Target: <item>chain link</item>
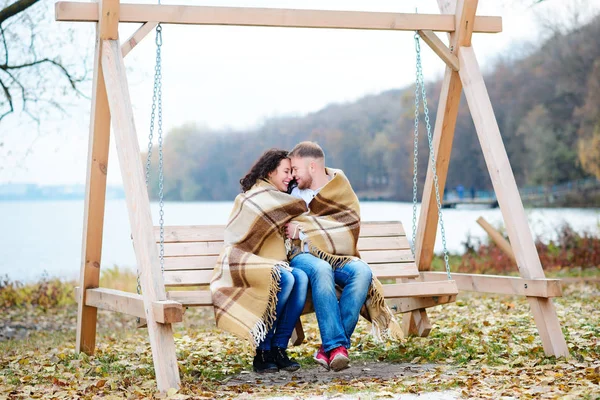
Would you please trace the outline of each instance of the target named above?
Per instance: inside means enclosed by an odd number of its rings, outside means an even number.
[[[419,79],[419,73],[418,68],[420,64],[420,52],[417,52],[417,69],[416,74],[415,97],[415,109],[414,113],[415,117],[414,122],[414,140],[413,163],[413,207],[412,230],[412,236],[411,249],[414,257],[416,250],[416,239],[417,217],[416,218],[417,210],[417,200],[418,188],[417,183],[418,161],[419,121],[419,88],[420,84]]]
[[[147,188],[149,186],[151,165],[151,160],[155,127],[155,121],[157,116],[158,155],[159,159],[158,167],[159,199],[159,214],[160,236],[160,260],[161,270],[164,274],[164,213],[163,209],[164,203],[164,185],[163,162],[163,139],[162,116],[162,57],[161,53],[162,39],[162,27],[159,23],[156,28],[156,59],[150,124],[148,151],[146,163],[146,174],[145,179]],[[140,275],[138,270],[137,283],[137,293],[141,295],[141,290]]]
[[[420,38],[416,31],[414,36],[416,53],[416,72],[417,76],[415,92],[416,96],[415,103],[416,108],[415,117],[414,165],[413,190],[413,243],[412,247],[414,255],[416,244],[416,204],[417,200],[416,191],[416,182],[418,146],[418,108],[419,104],[418,100],[419,96],[418,92],[419,86],[421,89],[421,95],[428,140],[430,161],[432,170],[440,227],[443,247],[444,261],[448,279],[452,279],[449,265],[449,261],[444,223],[443,218],[439,184],[436,167],[436,161],[433,146],[433,142],[425,87],[421,59]]]

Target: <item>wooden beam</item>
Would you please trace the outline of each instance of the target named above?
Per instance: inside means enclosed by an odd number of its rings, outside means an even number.
[[[123,291],[105,288],[86,289],[86,305],[97,308],[125,314],[144,319],[146,315],[142,296],[137,294]],[[171,300],[165,300],[152,302],[152,311],[157,322],[162,324],[169,323],[183,322],[183,308],[181,303]],[[76,300],[81,301],[81,291],[79,287],[76,288]]]
[[[462,90],[462,85],[458,72],[447,66],[439,99],[433,136],[433,146],[440,201],[443,197],[450,159],[455,128],[459,109]],[[420,271],[429,270],[433,256],[438,223],[438,216],[437,201],[431,157],[429,160],[422,200],[415,247],[415,260]],[[437,0],[441,13],[454,13],[457,30],[449,34],[450,49],[453,55],[457,54],[459,42],[464,41],[469,32],[465,32],[460,21],[468,21],[473,19],[477,2],[476,0]]]
[[[386,299],[388,304],[392,310],[403,313],[407,313],[414,310],[418,310],[445,304],[451,303],[456,301],[456,295],[452,295],[450,296],[416,297],[412,298],[400,298]]]
[[[100,39],[103,40],[118,40],[118,30],[119,16],[120,0],[103,0],[97,3],[97,9],[99,13]],[[92,6],[96,6],[96,3],[86,3]]]
[[[131,35],[121,46],[122,56],[124,57],[143,39],[151,32],[153,31],[158,24],[157,22],[146,22]]]
[[[562,297],[562,291],[560,279],[526,279],[519,277],[515,277],[491,275],[453,273],[452,278],[457,284],[459,291],[470,291],[482,293],[489,293],[547,298],[552,297]],[[424,281],[435,281],[446,280],[447,276],[445,272],[422,272],[421,276]]]
[[[208,25],[223,25],[310,28],[384,30],[402,30],[407,31],[426,30],[450,32],[454,31],[456,22],[454,16],[434,14],[410,14],[383,12],[372,12],[259,8],[196,6],[133,4],[121,4],[120,22],[138,22],[157,21],[162,23]],[[55,17],[57,21],[98,21],[98,9],[89,3],[60,1],[55,4]],[[474,20],[474,32],[495,33],[502,31],[502,18],[493,16],[479,16]]]
[[[290,341],[294,346],[298,346],[302,344],[305,338],[305,334],[303,328],[301,320],[299,319],[295,326],[294,330],[290,339]]]
[[[403,330],[405,334],[405,337],[411,336],[426,337],[428,336],[432,328],[430,321],[424,309],[419,309],[403,315]]]
[[[425,43],[427,43],[432,50],[454,71],[459,71],[459,66],[458,59],[450,50],[437,36],[433,31],[429,30],[419,30],[418,33]]]
[[[516,264],[516,259],[512,250],[510,243],[505,239],[503,235],[491,226],[483,217],[479,217],[476,221],[486,232],[497,246],[506,254],[510,257],[512,261]]]
[[[145,184],[144,173],[140,159],[140,150],[134,122],[125,68],[119,43],[115,40],[107,40],[102,43],[102,64],[112,118],[112,123],[125,192],[137,263],[140,269],[140,278],[157,383],[159,391],[165,392],[170,388],[180,388],[180,382],[174,340],[171,324],[159,324],[152,313],[152,303],[156,301],[167,300],[159,259],[158,250],[154,239],[148,192]]]
[[[390,284],[382,285],[384,292],[384,298],[413,297],[425,297],[449,295],[454,295],[458,294],[458,288],[455,281],[448,281],[440,282],[442,281],[431,282],[413,282]]]
[[[458,54],[461,68],[459,72],[469,107],[495,192],[521,276],[527,279],[539,279],[545,277],[528,223],[516,183],[482,75],[472,47],[462,47]],[[569,354],[568,348],[559,323],[555,308],[551,300],[534,297],[528,297],[534,318],[540,334],[546,355],[565,356]]]
[[[99,286],[106,190],[106,184],[110,137],[110,114],[101,63],[101,55],[100,24],[96,25],[96,43],[94,61],[94,71],[92,89],[86,181],[86,192],[84,206],[82,249],[80,277],[79,285],[84,288],[95,288]],[[86,305],[84,293],[84,301],[79,302],[78,309],[76,340],[76,350],[91,355],[95,352],[97,316],[97,309]]]

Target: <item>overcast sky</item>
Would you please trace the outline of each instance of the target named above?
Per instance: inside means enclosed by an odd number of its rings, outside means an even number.
[[[415,80],[415,57],[413,33],[405,32],[238,27],[182,26],[165,25],[163,31],[163,115],[165,131],[189,122],[217,129],[254,127],[269,117],[305,114],[319,110],[328,104],[350,102],[363,96],[409,85]],[[46,118],[39,129],[17,112],[0,124],[4,146],[0,150],[0,183],[19,183],[60,184],[85,182],[90,102],[86,99],[78,99],[69,107],[70,117]],[[532,7],[533,0],[480,0],[478,15],[497,15],[503,17],[503,32],[498,34],[474,34],[473,44],[482,69],[489,69],[499,57],[513,57],[523,53],[547,34],[539,19],[557,21],[570,15],[575,8],[588,18],[600,9],[600,1],[550,0]],[[437,13],[437,1],[363,0],[217,0],[213,1],[162,1],[162,4],[177,4],[409,12]],[[153,32],[125,58],[138,136],[143,150],[147,145],[155,53]],[[425,79],[429,81],[441,78],[444,65],[422,42]],[[78,34],[74,48],[87,47],[90,57],[93,52],[93,23],[57,23],[72,25]],[[108,184],[119,184],[121,180],[114,144],[109,163]],[[120,35],[125,40],[138,26],[134,24],[121,24]],[[74,51],[64,47],[63,52]]]

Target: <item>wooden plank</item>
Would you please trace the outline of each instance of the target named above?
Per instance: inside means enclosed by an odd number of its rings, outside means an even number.
[[[426,297],[447,295],[454,295],[458,294],[458,289],[455,281],[436,281],[434,282],[416,282],[400,283],[383,285],[385,297],[387,298],[408,297]]]
[[[137,294],[123,291],[105,288],[86,289],[86,302],[88,306],[126,314],[140,318],[145,319],[145,311],[142,296]],[[183,309],[181,303],[171,300],[165,300],[163,301],[157,301],[152,303],[152,309],[157,322],[164,323],[183,322]],[[75,288],[77,302],[81,300],[81,292],[79,287]]]
[[[460,291],[471,291],[483,293],[490,293],[548,298],[549,297],[558,297],[562,296],[562,291],[560,279],[526,279],[518,277],[457,273],[453,273],[452,278],[457,284]],[[447,276],[445,272],[422,272],[421,275],[424,281],[437,281],[446,280]]]
[[[164,249],[165,251],[165,257],[198,256],[218,256],[223,248],[223,242],[211,241],[201,241],[199,242],[173,242],[165,243]],[[411,249],[408,240],[405,236],[371,237],[359,238],[357,247],[359,251],[376,250],[395,250]]]
[[[143,39],[151,32],[152,32],[159,23],[150,21],[143,24],[121,45],[122,56],[124,57]]]
[[[452,295],[450,296],[417,297],[411,298],[397,298],[387,299],[387,302],[391,309],[397,312],[407,313],[414,310],[418,310],[445,304],[451,303],[456,301],[456,295]]]
[[[136,22],[157,21],[164,23],[206,25],[219,25],[312,28],[342,29],[391,30],[407,31],[426,30],[450,32],[456,30],[454,16],[434,14],[410,14],[383,12],[342,11],[332,10],[315,10],[259,8],[166,5],[134,4],[121,4],[120,22]],[[55,17],[57,21],[98,21],[98,10],[87,3],[61,1],[55,4]],[[473,28],[475,32],[496,33],[502,31],[502,18],[493,16],[477,16]]]
[[[125,69],[119,43],[115,40],[103,41],[102,64],[109,102],[116,145],[125,193],[137,264],[140,271],[140,277],[156,377],[159,392],[165,392],[170,388],[179,388],[180,384],[174,339],[171,324],[159,324],[152,313],[152,302],[167,300],[157,249],[153,234],[153,229],[148,192],[146,187],[144,173],[140,159],[140,150],[134,122]]]
[[[166,259],[165,261],[164,281],[166,286],[198,286],[210,284],[213,272],[213,268],[204,269],[172,270],[167,269]],[[405,278],[418,277],[419,273],[414,263],[401,263],[393,264],[390,263],[386,264],[371,264],[370,266],[374,275],[381,279],[396,278]]]
[[[384,263],[409,262],[414,262],[414,257],[411,250],[386,250],[376,251],[370,250],[372,251],[363,251],[360,253],[361,259],[371,265],[376,264]]]
[[[450,49],[440,40],[434,32],[429,30],[425,31],[423,30],[419,30],[418,33],[423,40],[453,71],[459,71],[459,64],[458,59],[455,55],[451,53]]]
[[[213,273],[213,269],[207,269],[203,270],[194,270],[164,271],[164,281],[166,286],[197,286],[210,284],[212,277]]]
[[[120,5],[120,0],[102,0],[96,4],[97,3],[87,3],[91,6],[94,6],[99,12],[99,20],[98,18],[100,33],[100,40],[118,40],[118,29]]]
[[[94,59],[94,71],[92,85],[92,95],[90,119],[86,181],[86,191],[84,207],[82,249],[79,286],[85,288],[95,288],[99,285],[105,205],[106,183],[110,136],[110,114],[101,63],[101,51],[100,28],[97,23],[96,30],[96,43]],[[76,342],[76,350],[91,355],[95,352],[97,316],[97,309],[86,305],[84,301],[80,301],[78,307]]]
[[[186,226],[164,226],[164,243],[185,242],[223,241],[225,225],[188,225]],[[401,222],[395,221],[389,222],[387,221],[383,222],[363,221],[361,224],[360,238],[375,237],[382,237],[405,236],[405,232]],[[160,242],[160,237],[159,226],[154,227],[155,242]]]
[[[482,75],[472,47],[463,47],[458,54],[461,67],[459,72],[467,100],[491,179],[504,220],[510,241],[521,276],[528,279],[546,278],[539,259],[514,177]],[[542,300],[532,297],[528,298],[543,344],[546,355],[561,356],[567,356],[569,352],[557,317],[555,308],[550,300]]]
[[[164,261],[164,271],[193,270],[214,270],[218,256],[191,256],[189,257],[167,257]],[[389,257],[379,254],[375,255],[381,259],[377,262],[371,261],[370,252],[366,252],[362,259],[370,265],[372,269],[395,268],[402,270],[413,270],[417,271],[413,275],[418,276],[418,271],[412,257],[405,254],[404,257],[400,254],[393,254]],[[399,273],[404,277],[405,272]],[[390,261],[385,261],[387,259]]]
[[[504,237],[504,236],[491,226],[483,217],[479,217],[476,221],[486,232],[494,242],[502,251],[510,257],[512,261],[516,264],[516,259],[513,252],[510,244]]]
[[[209,290],[197,290],[195,291],[168,291],[167,295],[169,299],[176,301],[180,303],[184,306],[212,306],[213,304],[211,294]]]

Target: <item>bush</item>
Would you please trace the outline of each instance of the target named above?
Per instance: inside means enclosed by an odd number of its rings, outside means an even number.
[[[74,282],[64,282],[57,278],[49,278],[45,274],[40,281],[32,284],[24,284],[18,281],[12,281],[6,276],[0,280],[0,308],[13,307],[23,307],[29,305],[33,305],[44,309],[72,304],[75,304],[74,295]]]
[[[566,224],[557,229],[557,239],[545,243],[538,237],[535,244],[544,270],[569,274],[597,270],[600,266],[600,238],[587,232],[580,234],[574,231],[570,225]],[[509,275],[518,273],[517,267],[510,257],[503,252],[492,240],[488,238],[488,243],[481,243],[468,236],[464,244],[466,253],[461,257],[451,257],[452,264],[451,268],[453,272]],[[439,270],[439,265],[443,266],[443,262],[437,260],[434,264]]]

